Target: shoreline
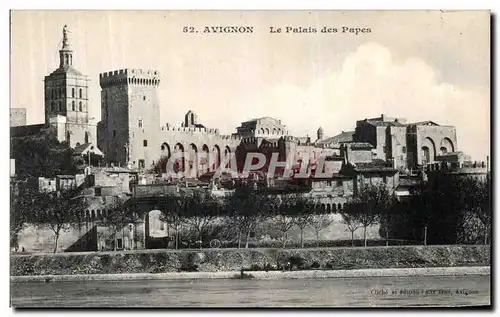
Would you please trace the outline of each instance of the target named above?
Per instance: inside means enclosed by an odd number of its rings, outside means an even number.
[[[419,268],[395,268],[373,269],[333,270],[313,270],[291,271],[244,271],[245,275],[251,275],[252,277],[240,278],[241,272],[237,271],[203,272],[180,272],[158,273],[137,273],[115,274],[96,274],[74,275],[45,275],[23,276],[10,276],[11,283],[48,282],[83,281],[112,281],[147,280],[189,280],[212,279],[250,279],[257,280],[290,279],[327,278],[352,278],[375,277],[405,277],[428,276],[455,276],[478,275],[490,275],[490,266],[474,266],[470,267],[441,267]]]

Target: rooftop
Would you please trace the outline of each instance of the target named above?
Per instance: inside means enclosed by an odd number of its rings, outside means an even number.
[[[414,178],[400,177],[398,187],[411,187],[416,186],[422,184],[422,179],[421,177],[417,178],[413,177]]]
[[[356,132],[352,131],[343,131],[339,134],[322,140],[320,140],[316,143],[323,144],[340,143],[351,142],[353,141],[354,133]]]
[[[421,125],[434,126],[438,126],[440,125],[432,121],[428,120],[429,121],[424,121],[407,124],[410,125]]]
[[[65,67],[60,67],[51,73],[50,75],[64,74],[68,74],[80,76],[87,76],[85,75],[72,66],[63,66]]]
[[[393,168],[394,167],[388,165],[388,163],[383,160],[377,159],[375,159],[371,162],[367,163],[357,163],[353,164],[354,168],[356,171],[367,172],[388,171],[397,171],[397,169]]]
[[[348,143],[347,146],[348,146],[352,149],[356,150],[365,149],[372,149],[374,148],[370,143],[366,142],[351,142],[353,143]]]
[[[387,121],[369,120],[365,120],[365,122],[374,126],[386,126],[384,127],[391,126],[403,127],[406,125],[396,121]]]
[[[56,178],[63,179],[73,179],[77,176],[73,175],[56,175]]]

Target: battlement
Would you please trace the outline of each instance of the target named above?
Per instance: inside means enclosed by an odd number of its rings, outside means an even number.
[[[110,87],[110,86],[127,85],[159,86],[160,82],[160,73],[154,70],[132,69],[122,69],[118,70],[106,72],[99,75],[99,81],[101,88]]]
[[[298,141],[296,137],[290,135],[286,135],[282,137],[284,141],[289,142],[293,142],[298,143]]]
[[[198,127],[186,127],[172,126],[168,124],[161,126],[161,131],[171,131],[175,132],[194,133],[200,133],[205,134],[216,135],[222,140],[239,140],[243,139],[240,136],[236,135],[220,135],[219,133],[219,129],[215,129]]]
[[[223,140],[242,140],[242,137],[238,135],[233,134],[231,135],[220,135],[220,138]]]
[[[185,127],[171,126],[167,124],[161,127],[161,131],[165,131],[192,132],[198,132],[210,134],[219,134],[219,130],[217,129],[213,129],[197,127]]]
[[[241,142],[243,143],[241,144],[253,144],[257,143],[257,138],[255,137],[246,137],[244,138],[243,138]]]
[[[456,163],[458,162],[452,163],[447,162],[439,163],[440,162],[426,164],[425,169],[430,172],[440,171],[449,172],[455,174],[467,174],[486,173],[488,168],[486,162],[482,161],[467,161],[462,163]]]

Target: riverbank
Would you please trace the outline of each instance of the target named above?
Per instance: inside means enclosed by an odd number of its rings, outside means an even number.
[[[405,277],[428,276],[456,276],[479,275],[490,275],[490,267],[440,267],[438,268],[411,268],[389,269],[332,270],[279,271],[264,272],[266,271],[244,272],[244,279],[256,279],[260,280],[277,279],[282,279],[349,278],[384,277]],[[15,283],[32,282],[39,282],[90,281],[116,281],[139,280],[183,280],[190,279],[194,280],[207,279],[241,279],[241,272],[227,271],[225,272],[194,272],[162,273],[106,274],[70,275],[17,276],[11,276],[11,282]]]
[[[249,274],[261,271],[276,274],[284,274],[280,271],[303,271],[322,272],[347,271],[369,269],[403,269],[457,267],[490,267],[490,246],[454,245],[452,246],[410,246],[351,248],[274,249],[219,249],[193,250],[154,250],[126,252],[102,252],[24,255],[20,256],[11,256],[11,276],[31,276],[117,274],[164,274],[168,273],[183,274],[191,272],[202,274],[201,272],[222,274],[226,272],[238,272],[242,269]]]

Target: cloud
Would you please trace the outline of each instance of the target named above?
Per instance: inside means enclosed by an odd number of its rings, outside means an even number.
[[[388,115],[407,118],[409,122],[414,121],[433,120],[440,124],[457,126],[458,148],[478,159],[484,159],[489,152],[490,136],[490,120],[489,91],[480,87],[460,87],[438,81],[439,74],[422,60],[417,58],[412,58],[396,62],[387,48],[377,43],[366,43],[361,45],[353,52],[346,57],[341,67],[313,80],[308,87],[301,87],[284,82],[276,85],[244,101],[238,107],[225,107],[225,130],[231,130],[241,121],[250,117],[271,116],[281,119],[288,127],[292,135],[313,135],[319,126],[324,127],[326,135],[334,135],[341,131],[354,129],[356,120],[378,116],[383,113]],[[242,109],[245,109],[245,118],[242,117]]]

